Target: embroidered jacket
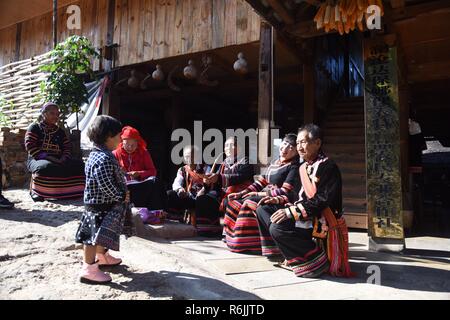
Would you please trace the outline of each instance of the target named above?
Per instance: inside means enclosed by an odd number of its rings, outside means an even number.
[[[64,130],[55,125],[49,125],[44,122],[34,123],[28,128],[25,137],[25,147],[30,156],[36,160],[40,160],[44,159],[48,156],[52,156],[64,161],[71,157],[71,144]]]

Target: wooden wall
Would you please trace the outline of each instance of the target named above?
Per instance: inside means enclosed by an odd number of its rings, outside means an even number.
[[[244,0],[116,0],[114,32],[114,42],[119,44],[116,66],[121,66],[178,55],[203,51],[231,45],[241,44],[259,40],[260,18]],[[59,10],[58,25],[58,41],[62,41],[69,36],[75,34],[87,36],[93,43],[95,47],[100,48],[106,44],[107,34],[109,0],[79,0],[72,3],[80,6],[82,19],[81,30],[68,30],[66,24],[68,16],[65,7]],[[21,23],[19,61],[51,50],[52,44],[52,13],[48,13]],[[0,66],[16,60],[16,29],[18,25],[0,30]]]
[[[17,26],[15,25],[7,28],[0,29],[0,66],[7,64],[10,62],[15,60],[16,52],[16,30]]]

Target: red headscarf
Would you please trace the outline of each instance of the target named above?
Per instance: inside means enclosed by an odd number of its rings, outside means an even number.
[[[145,151],[147,150],[147,145],[143,138],[141,136],[138,130],[130,126],[125,126],[122,130],[121,136],[122,140],[125,139],[133,139],[137,140],[138,146],[138,150]],[[119,145],[119,149],[123,149],[123,144],[122,141]]]

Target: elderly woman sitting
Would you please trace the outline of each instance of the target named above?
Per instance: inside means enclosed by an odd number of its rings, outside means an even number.
[[[32,174],[32,180],[30,193],[34,201],[43,201],[47,199],[57,199],[78,198],[83,196],[85,184],[84,165],[81,160],[72,159],[71,154],[71,143],[64,130],[57,126],[59,119],[59,109],[57,105],[53,103],[47,103],[42,107],[40,116],[37,123],[33,123],[28,129],[25,136],[25,146],[29,156],[27,167]]]
[[[131,202],[137,207],[144,207],[152,210],[161,209],[165,209],[166,205],[166,194],[160,182],[156,177],[157,171],[154,165],[150,154],[147,149],[147,144],[141,136],[138,130],[129,126],[123,128],[121,136],[122,142],[113,153],[122,168],[127,173],[128,186],[131,196]]]

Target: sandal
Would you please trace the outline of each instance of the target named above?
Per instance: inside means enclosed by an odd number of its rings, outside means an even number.
[[[287,260],[283,260],[285,261],[274,264],[274,266],[290,271],[292,271],[292,269],[288,264]]]

